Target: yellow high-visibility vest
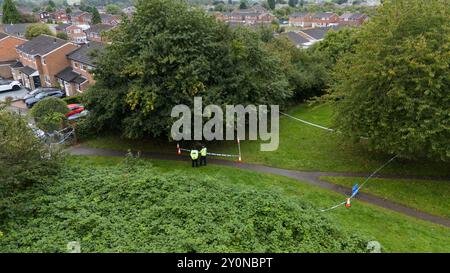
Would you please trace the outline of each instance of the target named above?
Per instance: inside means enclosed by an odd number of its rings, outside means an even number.
[[[202,148],[200,151],[201,156],[206,156],[207,154],[207,149],[206,148]]]
[[[191,150],[190,155],[192,160],[194,160],[198,159],[198,150]]]

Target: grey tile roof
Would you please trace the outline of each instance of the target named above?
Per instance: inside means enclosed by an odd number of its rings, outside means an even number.
[[[309,40],[303,37],[297,33],[295,32],[287,32],[280,35],[281,36],[287,37],[290,40],[296,45],[298,46],[310,42]]]
[[[77,76],[78,78],[79,74],[74,72],[72,68],[71,67],[67,67],[61,71],[54,76],[56,77],[63,80],[67,82],[70,82],[73,81]]]
[[[18,60],[15,64],[11,65],[11,68],[19,68],[23,67],[23,64],[20,62]]]
[[[32,25],[29,23],[26,23],[22,24],[3,24],[3,29],[5,33],[15,36],[22,36],[25,34],[27,26]]]
[[[92,56],[90,55],[96,51],[102,51],[104,48],[103,44],[98,42],[92,41],[86,44],[85,44],[79,48],[67,55],[68,58],[75,61],[92,66],[94,66],[94,61]]]
[[[71,67],[67,67],[61,71],[57,74],[54,76],[56,77],[63,80],[67,82],[71,82],[79,84],[82,83],[88,79],[85,78],[76,72],[75,73]]]
[[[324,18],[328,18],[336,14],[329,12],[323,12],[321,13],[316,13],[311,16],[316,19]]]
[[[345,26],[337,25],[339,26],[334,26],[328,27],[316,28],[303,30],[300,32],[302,32],[313,38],[317,40],[319,40],[323,39],[328,31],[331,30],[337,31],[347,26]]]
[[[46,35],[41,35],[37,37],[36,37],[29,41],[24,43],[24,44],[18,46],[17,49],[27,54],[34,55],[44,55],[68,43],[69,42],[58,38]]]
[[[308,15],[310,14],[308,13],[292,13],[294,14],[290,14],[289,17],[290,18],[303,18],[307,16]]]
[[[87,30],[86,31],[87,33],[92,32],[96,33],[100,33],[104,31],[110,30],[114,26],[107,24],[95,24],[97,25],[93,25]]]
[[[0,32],[0,39],[2,39],[8,36],[6,33]]]
[[[19,69],[22,73],[23,73],[29,76],[30,75],[36,72],[36,70],[28,66],[26,66]]]
[[[61,24],[59,25],[58,25],[54,28],[59,31],[63,31],[68,27],[72,25],[70,24]]]
[[[323,39],[328,29],[326,28],[312,28],[314,29],[310,29],[302,30],[302,32],[313,38],[317,40],[319,40]]]

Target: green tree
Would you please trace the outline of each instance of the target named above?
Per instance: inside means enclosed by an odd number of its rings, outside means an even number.
[[[406,158],[419,157],[446,160],[450,159],[450,91],[450,25],[447,20],[450,16],[450,7],[446,1],[437,0],[425,2],[418,0],[398,0],[394,1],[386,1],[378,11],[378,15],[374,17],[357,34],[358,43],[354,46],[354,52],[347,54],[339,60],[335,72],[335,82],[332,87],[332,95],[340,99],[336,123],[344,133],[355,138],[359,136],[367,136],[370,147],[383,152],[397,154]]]
[[[107,13],[116,15],[121,13],[121,10],[119,6],[115,4],[109,4],[107,5],[106,5],[105,9]]]
[[[97,8],[95,7],[93,7],[92,10],[92,18],[91,23],[95,25],[96,24],[100,24],[102,22],[101,17],[99,13]]]
[[[65,10],[66,14],[68,14],[72,13],[72,9],[69,5],[68,8],[67,6]]]
[[[289,0],[288,3],[290,7],[296,7],[298,3],[298,0]]]
[[[57,38],[64,40],[68,40],[69,38],[66,32],[58,32],[56,35]]]
[[[326,66],[324,64],[322,57],[305,50],[300,50],[289,40],[285,37],[280,37],[282,38],[272,39],[267,45],[268,49],[279,57],[280,60],[282,61],[280,67],[288,79],[290,87],[291,87],[294,93],[294,98],[298,101],[303,101],[312,97],[322,95],[323,93],[329,77]]]
[[[32,109],[30,113],[35,120],[38,127],[44,131],[49,132],[57,130],[61,128],[65,119],[65,114],[68,113],[68,108],[66,103],[62,100],[58,98],[53,97],[49,97],[37,103]]]
[[[46,11],[48,12],[52,12],[56,11],[56,7],[55,3],[51,0],[48,3],[47,8],[46,6]]]
[[[248,8],[248,4],[247,0],[241,0],[240,2],[239,9],[246,9]]]
[[[40,139],[38,139],[33,131],[27,124],[27,120],[18,114],[3,110],[0,110],[0,177],[2,178],[0,181],[0,215],[2,215],[3,207],[8,205],[4,198],[9,195],[14,191],[26,186],[40,181],[46,176],[56,171],[57,161],[55,158],[58,154],[50,154],[49,150]]]
[[[95,72],[97,82],[85,95],[85,102],[92,111],[90,117],[93,127],[100,129],[105,128],[118,130],[128,137],[135,138],[150,135],[167,135],[173,122],[170,116],[171,108],[180,103],[192,106],[194,96],[202,96],[205,104],[284,104],[292,94],[285,76],[280,69],[280,60],[266,48],[257,33],[246,28],[238,28],[235,32],[225,24],[218,22],[201,10],[189,8],[187,4],[181,1],[165,0],[141,0],[136,3],[137,10],[132,20],[125,20],[115,29],[109,33],[109,38],[112,42],[100,57]]]
[[[274,1],[276,0],[268,0],[268,2],[269,8],[273,10],[274,9],[275,9],[276,2]]]
[[[40,35],[44,34],[49,35],[53,35],[53,34],[47,24],[38,23],[37,24],[33,24],[31,25],[26,28],[25,37],[29,40]]]
[[[5,0],[3,1],[2,10],[3,14],[2,21],[3,24],[13,24],[20,23],[21,21],[21,15],[17,9],[13,1],[14,0]]]

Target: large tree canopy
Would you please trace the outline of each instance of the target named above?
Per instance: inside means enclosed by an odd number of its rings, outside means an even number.
[[[20,23],[21,21],[21,16],[14,3],[12,0],[5,0],[3,1],[2,10],[3,14],[2,19],[2,23],[5,24],[13,24]]]
[[[336,80],[332,90],[334,95],[341,98],[337,122],[343,132],[354,137],[367,136],[372,147],[383,152],[399,154],[404,157],[416,157],[425,156],[435,159],[450,160],[450,20],[450,8],[448,1],[440,0],[425,1],[415,0],[398,0],[396,1],[386,1],[379,11],[379,15],[372,18],[358,34],[358,43],[353,48],[355,52],[347,55],[338,63],[335,73]]]
[[[280,59],[265,47],[257,32],[242,28],[234,31],[224,24],[207,15],[204,11],[190,7],[182,1],[157,0],[137,1],[136,10],[132,20],[125,19],[121,25],[110,33],[111,44],[100,58],[95,72],[97,81],[96,85],[88,91],[85,100],[92,111],[91,120],[96,128],[101,129],[107,127],[120,130],[126,137],[140,137],[150,134],[155,136],[168,133],[171,125],[170,113],[173,106],[180,104],[193,105],[193,96],[202,96],[204,104],[282,104],[291,94],[288,82],[280,67]]]

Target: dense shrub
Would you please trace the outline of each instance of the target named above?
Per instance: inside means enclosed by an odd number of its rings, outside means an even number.
[[[268,191],[258,191],[249,186],[230,183],[226,186],[213,178],[192,176],[177,172],[159,172],[146,162],[137,163],[130,157],[123,166],[67,166],[53,183],[41,184],[15,198],[23,203],[7,212],[15,217],[0,228],[4,234],[0,248],[0,252],[64,252],[68,241],[80,241],[83,252],[344,252],[364,252],[366,242],[359,237],[342,232],[322,214],[308,204]]]
[[[36,137],[31,129],[27,125],[27,121],[18,114],[8,112],[4,110],[0,110],[0,221],[2,221],[7,210],[6,208],[14,206],[14,201],[6,198],[14,193],[21,190],[28,186],[41,181],[46,177],[56,172],[59,166],[60,154],[54,151],[50,153],[49,149]]]
[[[53,131],[61,128],[64,120],[64,115],[69,111],[66,103],[61,99],[54,97],[50,97],[42,100],[37,103],[32,109],[30,113],[32,117],[34,117],[38,127],[45,131]]]
[[[447,1],[435,0],[426,2],[419,0],[397,0],[395,1],[386,1],[379,10],[379,14],[371,19],[357,34],[357,43],[350,54],[345,55],[338,63],[335,73],[335,79],[332,89],[332,95],[342,99],[338,105],[339,109],[336,123],[344,133],[356,139],[360,136],[367,136],[373,149],[387,153],[394,153],[406,158],[426,157],[436,160],[450,160],[450,46],[450,6]]]

